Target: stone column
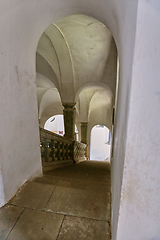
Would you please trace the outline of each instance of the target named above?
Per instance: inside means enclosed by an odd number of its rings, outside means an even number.
[[[87,134],[88,122],[81,122],[81,142],[87,144]]]
[[[63,103],[64,109],[63,111],[64,119],[65,135],[64,136],[70,139],[75,140],[75,107],[74,107],[76,103]]]

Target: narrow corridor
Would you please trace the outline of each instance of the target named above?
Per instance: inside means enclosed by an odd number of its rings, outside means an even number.
[[[82,239],[87,240],[106,240],[110,239],[110,164],[107,162],[87,161],[81,163],[57,169],[47,172],[41,177],[34,179],[34,181],[26,183],[13,199],[7,205],[0,209],[0,240],[65,240],[78,240]]]

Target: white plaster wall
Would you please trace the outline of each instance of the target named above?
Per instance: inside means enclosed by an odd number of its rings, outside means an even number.
[[[160,69],[159,65],[160,61],[160,32],[158,26],[160,26],[160,2],[156,0],[150,1],[143,0],[138,3],[137,26],[135,48],[133,67],[131,93],[129,118],[128,122],[127,141],[122,190],[117,238],[119,240],[151,240],[160,239],[160,154],[160,126],[159,122],[160,116]]]
[[[20,1],[15,1],[11,2],[1,1],[0,6],[0,30],[1,34],[0,43],[0,85],[1,83],[0,92],[0,111],[1,115],[0,122],[0,162],[3,181],[1,189],[4,189],[4,195],[0,197],[5,200],[1,202],[1,206],[9,200],[15,193],[20,186],[27,180],[41,174],[41,164],[39,142],[38,117],[35,74],[35,60],[31,52],[33,47],[32,42],[30,39],[33,33],[31,29],[33,26],[26,15],[25,4]],[[24,28],[27,29],[25,32]],[[24,9],[22,10],[22,5]]]
[[[3,180],[2,171],[0,171],[0,206],[3,206],[5,204],[5,200],[4,187]]]
[[[111,165],[111,171],[112,179],[111,177],[112,187],[112,211],[111,215],[112,225],[112,239],[117,240],[117,226],[119,215],[119,208],[121,192],[122,180],[124,166],[124,162],[126,145],[126,137],[128,118],[129,102],[130,98],[131,80],[132,68],[134,52],[135,35],[136,27],[137,2],[138,1],[122,1],[121,4],[122,9],[118,11],[118,19],[119,31],[117,31],[118,37],[117,35],[118,50],[120,62],[120,74],[118,94],[118,103],[116,108],[116,112],[113,139],[114,144],[113,155],[113,159]],[[126,226],[123,230],[124,231],[126,230]],[[123,238],[127,240],[129,239]],[[134,144],[134,142],[131,143]]]

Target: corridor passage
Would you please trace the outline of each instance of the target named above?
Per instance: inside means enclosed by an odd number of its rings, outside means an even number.
[[[0,209],[0,240],[75,240],[73,239],[80,240],[110,240],[110,165],[108,162],[86,161],[81,163],[57,169],[47,172],[41,177],[34,179],[34,181],[26,183],[12,200],[7,205]]]

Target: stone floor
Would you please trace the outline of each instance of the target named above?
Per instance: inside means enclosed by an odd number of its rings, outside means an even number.
[[[88,161],[82,163],[53,170],[38,178],[31,182],[26,183],[10,203],[0,209],[0,240],[75,240],[73,239],[80,240],[106,240],[110,239],[110,170],[110,166],[108,162]]]

